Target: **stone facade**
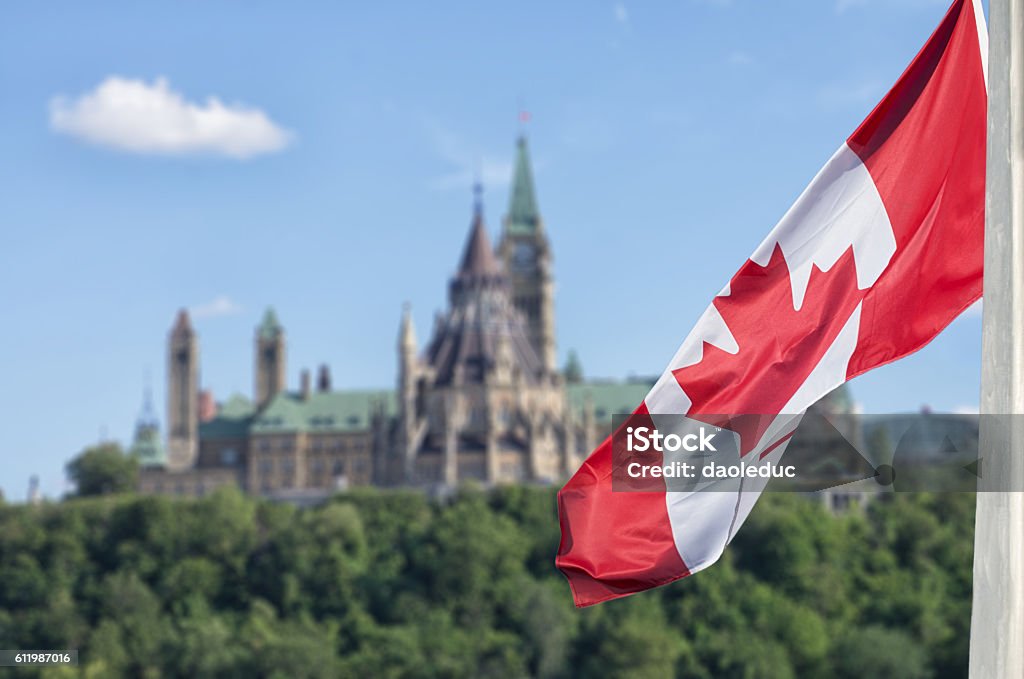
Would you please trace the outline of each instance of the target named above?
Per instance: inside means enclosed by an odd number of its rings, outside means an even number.
[[[197,496],[231,483],[258,495],[303,503],[343,488],[357,485],[412,486],[442,492],[466,481],[490,484],[527,482],[556,483],[566,479],[610,429],[612,414],[631,412],[646,394],[653,380],[585,381],[574,353],[566,372],[556,369],[553,257],[535,197],[526,141],[519,139],[509,208],[496,249],[492,249],[478,192],[469,233],[457,270],[448,285],[448,309],[438,314],[427,343],[420,348],[408,307],[402,315],[397,346],[399,369],[395,390],[332,390],[329,369],[321,365],[315,391],[303,370],[298,391],[286,390],[286,334],[275,313],[269,309],[255,332],[253,399],[236,395],[212,408],[199,408],[199,343],[186,311],[180,312],[169,337],[167,454],[164,460],[150,452],[142,462],[140,491]],[[155,424],[139,429],[152,438]]]
[[[572,473],[581,461],[577,440],[585,438],[566,403],[562,376],[541,359],[544,347],[530,316],[513,303],[514,286],[492,250],[478,202],[458,274],[450,281],[448,311],[438,319],[425,353],[418,355],[411,317],[404,315],[399,344],[400,363],[398,425],[388,447],[391,452],[387,473],[388,482],[410,485],[451,486],[467,479],[488,483],[535,481],[551,483]]]
[[[186,311],[182,310],[178,315],[168,340],[168,376],[167,415],[168,429],[167,466],[171,469],[182,470],[193,466],[198,449],[199,391],[199,350],[198,341]]]

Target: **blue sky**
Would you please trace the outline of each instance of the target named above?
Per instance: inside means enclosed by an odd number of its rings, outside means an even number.
[[[101,436],[129,440],[148,372],[162,419],[166,335],[178,307],[193,308],[201,343],[202,381],[219,398],[252,389],[252,332],[266,304],[274,305],[289,334],[289,380],[295,385],[299,369],[328,361],[337,387],[388,387],[394,383],[396,331],[403,301],[411,302],[423,342],[469,228],[472,174],[483,172],[487,219],[495,235],[504,212],[519,108],[532,112],[528,129],[540,202],[556,257],[559,353],[576,347],[588,375],[620,377],[660,373],[699,314],[833,152],[886,91],[938,23],[946,0],[675,0],[663,2],[371,3],[4,3],[0,9],[0,281],[3,315],[0,486],[9,499],[23,499],[29,475],[38,474],[48,495],[64,492],[64,461]],[[854,381],[855,398],[870,412],[977,406],[981,315],[971,312],[920,354]],[[82,100],[107,82],[110,97],[157,91],[160,77],[166,102],[190,111],[217,108],[209,138],[196,140],[119,138],[126,126],[102,127]],[[216,134],[224,116],[249,130],[227,141]],[[643,321],[623,331],[623,309]]]

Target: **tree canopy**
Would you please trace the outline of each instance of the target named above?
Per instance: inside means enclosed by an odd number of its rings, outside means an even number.
[[[117,443],[103,443],[87,448],[68,463],[66,469],[68,476],[76,486],[76,494],[80,496],[102,495],[128,492],[136,489],[138,476],[138,462],[135,458],[125,454]]]
[[[777,494],[764,497],[718,565],[663,588],[582,610],[573,609],[566,583],[552,565],[559,535],[553,490],[506,486],[489,492],[467,488],[442,501],[409,491],[352,490],[317,508],[301,509],[254,499],[228,488],[196,501],[124,494],[77,498],[38,506],[0,505],[0,649],[79,649],[80,667],[40,669],[37,677],[137,677],[667,677],[718,678],[863,677],[947,678],[965,676],[970,610],[973,496],[895,494],[862,510],[833,516],[807,498]]]

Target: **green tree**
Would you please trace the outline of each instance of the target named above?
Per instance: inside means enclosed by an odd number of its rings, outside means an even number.
[[[834,646],[833,657],[837,660],[834,675],[837,679],[860,679],[864,677],[898,677],[902,679],[927,679],[933,675],[928,666],[927,655],[918,643],[904,631],[878,626],[869,626],[849,632],[838,640]]]
[[[679,677],[688,679],[895,676],[913,679],[952,679],[966,672],[972,572],[973,495],[897,493],[869,504],[865,511],[833,516],[815,502],[793,495],[767,494],[716,565],[680,582],[585,610],[574,610],[564,581],[551,564],[559,536],[553,489],[504,487],[486,491],[464,488],[451,497],[432,499],[422,493],[365,489],[339,494],[324,506],[305,509],[258,500],[228,488],[196,501],[124,494],[37,506],[0,504],[0,648],[79,648],[81,667],[30,674],[47,677],[300,677],[367,676],[408,679],[478,677]]]
[[[632,597],[624,600],[609,602],[583,612],[580,634],[571,664],[573,675],[600,678],[634,677],[638,679],[672,676],[675,663],[684,652],[686,643],[679,631],[669,624],[656,597]]]
[[[67,464],[66,469],[69,478],[75,483],[77,496],[103,495],[133,491],[136,487],[138,478],[138,461],[134,458],[125,454],[117,443],[104,443],[86,449]]]

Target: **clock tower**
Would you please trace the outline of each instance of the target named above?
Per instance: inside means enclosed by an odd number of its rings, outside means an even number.
[[[514,305],[525,315],[528,323],[529,339],[546,372],[553,375],[557,372],[554,319],[554,287],[551,250],[537,206],[526,138],[521,135],[517,142],[517,153],[508,213],[504,221],[498,252],[510,280]]]

